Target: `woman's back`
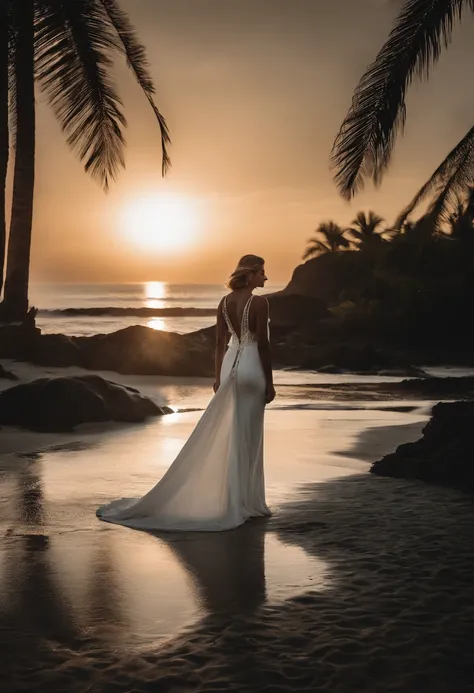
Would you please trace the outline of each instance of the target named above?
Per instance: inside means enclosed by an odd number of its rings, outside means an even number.
[[[242,336],[242,327],[244,321],[245,326],[252,335],[256,335],[257,331],[258,311],[262,301],[267,301],[262,297],[254,296],[251,292],[243,291],[233,291],[224,298],[220,307],[222,311],[230,332],[235,333],[236,337],[240,340]]]

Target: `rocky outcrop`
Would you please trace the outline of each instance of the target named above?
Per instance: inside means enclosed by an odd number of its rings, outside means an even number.
[[[16,381],[18,378],[15,374],[7,370],[0,364],[0,379],[4,379]]]
[[[374,372],[394,366],[409,366],[410,362],[406,363],[403,354],[397,355],[390,351],[368,342],[361,343],[326,340],[323,334],[323,326],[318,340],[317,327],[315,324],[313,336],[299,330],[295,331],[284,341],[275,345],[274,352],[276,363],[296,367],[306,370],[319,370],[328,366],[341,372],[346,371]]]
[[[151,416],[169,413],[171,409],[158,407],[151,399],[141,396],[137,390],[120,385],[92,374],[87,376],[47,378],[42,378],[29,383],[23,383],[0,393],[0,424],[15,426],[38,431],[70,431],[81,423],[116,421],[121,422],[140,422]]]
[[[398,478],[417,479],[474,493],[474,402],[468,402],[440,403],[433,408],[432,417],[423,430],[423,435],[420,440],[399,446],[395,452],[374,463],[370,471],[378,475]]]
[[[288,333],[302,325],[312,322],[316,322],[328,316],[327,304],[323,301],[317,298],[310,296],[291,292],[286,289],[284,291],[278,292],[267,296],[269,302],[272,331],[276,330]]]
[[[65,367],[73,365],[93,370],[110,370],[125,374],[190,376],[213,377],[214,368],[214,329],[209,329],[183,335],[167,332],[158,331],[142,326],[134,326],[108,334],[101,334],[88,337],[70,337],[60,334],[42,334],[38,329],[26,331],[14,326],[2,326],[0,330],[0,358],[13,358],[45,366]]]
[[[392,384],[392,391],[396,390],[407,395],[414,396],[422,394],[433,399],[446,399],[459,396],[474,397],[474,376],[466,377],[436,377],[424,379],[419,379],[415,378]]]
[[[78,365],[85,368],[97,370],[104,369],[113,370],[124,374],[199,376],[212,376],[214,372],[213,338],[208,331],[204,330],[193,333],[181,335],[169,332],[159,331],[140,326],[133,326],[111,334],[75,339],[79,352]]]
[[[41,336],[41,330],[30,323],[20,324],[0,324],[0,358],[4,358],[22,360],[28,360],[35,348],[38,340]]]
[[[297,266],[288,285],[284,291],[286,293],[312,297],[327,304],[339,302],[347,297],[362,296],[366,293],[373,282],[371,262],[369,258],[359,253],[342,251],[335,253],[328,253],[309,260],[301,265]]]

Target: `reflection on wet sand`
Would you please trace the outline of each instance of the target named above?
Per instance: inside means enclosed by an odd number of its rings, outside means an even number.
[[[254,520],[236,530],[224,533],[180,534],[155,535],[99,525],[65,532],[54,521],[56,501],[50,501],[44,491],[40,461],[23,462],[5,471],[4,482],[9,478],[11,507],[2,554],[2,570],[0,574],[0,604],[1,624],[0,647],[5,648],[8,637],[11,657],[16,658],[34,650],[45,638],[73,648],[87,636],[89,644],[104,652],[110,650],[126,652],[132,646],[149,645],[174,633],[200,616],[221,614],[248,615],[266,601],[265,556],[267,520]]]
[[[253,521],[235,530],[224,533],[204,533],[182,536],[161,536],[160,540],[168,545],[191,579],[196,595],[197,600],[203,610],[209,613],[220,613],[224,612],[245,613],[253,611],[265,601],[266,596],[264,548],[267,519]]]
[[[73,645],[79,634],[68,603],[59,589],[50,558],[51,539],[45,528],[45,513],[43,491],[41,479],[37,472],[36,466],[32,464],[23,467],[18,473],[14,502],[15,516],[5,539],[1,558],[3,566],[0,603],[2,631],[6,631],[6,641],[1,637],[2,652],[8,644],[11,653],[16,654],[20,648],[25,652],[28,648],[28,643],[33,649],[35,641],[45,639],[52,639]]]

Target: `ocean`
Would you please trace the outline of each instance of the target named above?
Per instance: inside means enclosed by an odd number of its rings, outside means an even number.
[[[58,284],[44,283],[33,283],[30,288],[30,303],[38,309],[37,325],[45,333],[61,333],[73,336],[88,336],[99,333],[109,333],[134,325],[143,325],[153,329],[183,333],[191,332],[212,325],[215,321],[215,310],[226,289],[223,285],[193,284],[174,284],[158,281],[136,283]],[[280,285],[268,285],[262,293],[268,293],[282,289]]]

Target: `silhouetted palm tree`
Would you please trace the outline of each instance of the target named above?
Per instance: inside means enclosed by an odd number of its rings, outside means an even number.
[[[350,248],[351,244],[349,240],[345,237],[345,230],[335,223],[331,221],[321,223],[316,230],[314,238],[309,239],[307,248],[303,256],[305,260],[311,257],[327,253],[331,253]]]
[[[34,82],[35,76],[54,111],[67,138],[67,142],[84,163],[86,169],[106,190],[124,164],[124,129],[126,122],[121,101],[110,75],[114,53],[123,55],[154,111],[161,131],[163,173],[170,163],[166,148],[170,137],[165,121],[154,102],[154,86],[148,70],[144,47],[140,44],[126,14],[120,9],[116,0],[23,0],[12,4],[10,41],[14,78],[14,117],[16,124],[16,146],[12,214],[9,240],[3,311],[8,319],[22,319],[28,308],[29,264],[33,207],[35,141],[35,107]]]
[[[332,159],[336,171],[335,180],[343,196],[349,200],[363,186],[366,178],[371,178],[378,185],[390,163],[397,132],[404,127],[406,113],[405,97],[408,86],[416,78],[427,78],[442,49],[450,40],[454,21],[461,19],[464,10],[474,10],[474,0],[406,0],[388,39],[374,61],[367,69],[355,91],[351,108],[342,125],[333,147]],[[430,210],[435,231],[440,229],[457,194],[462,193],[474,178],[474,126],[448,155],[424,186],[419,191],[406,210],[408,215],[426,195],[434,195]]]
[[[360,246],[379,244],[384,239],[385,231],[382,227],[384,219],[372,211],[367,212],[359,212],[351,223],[351,227],[347,230],[350,234],[351,238]]]

